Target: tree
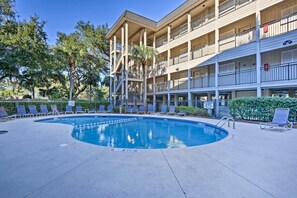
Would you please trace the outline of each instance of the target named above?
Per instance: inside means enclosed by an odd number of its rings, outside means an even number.
[[[158,52],[151,47],[142,45],[140,46],[135,45],[132,47],[131,54],[131,58],[135,61],[141,64],[142,68],[142,75],[143,81],[142,86],[143,84],[143,103],[145,107],[147,102],[147,98],[146,79],[146,70],[147,62],[153,58],[157,53]]]

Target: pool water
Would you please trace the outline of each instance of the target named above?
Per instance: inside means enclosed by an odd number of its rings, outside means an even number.
[[[67,117],[56,119],[51,119],[41,120],[41,122],[54,123],[70,124],[74,126],[72,137],[81,141],[102,146],[117,148],[144,149],[176,148],[180,148],[207,144],[219,141],[226,137],[228,133],[209,124],[198,122],[175,119],[153,118],[142,117],[104,116],[78,116],[74,117]]]

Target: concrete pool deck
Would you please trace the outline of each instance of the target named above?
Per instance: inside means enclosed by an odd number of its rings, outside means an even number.
[[[113,149],[81,142],[71,137],[72,126],[68,125],[47,123],[37,123],[33,121],[43,118],[42,117],[12,120],[7,122],[0,122],[0,130],[8,130],[8,133],[0,135],[0,197],[117,197],[121,198],[142,197],[251,197],[297,197],[297,129],[280,132],[265,130],[260,130],[259,125],[244,123],[236,123],[236,129],[224,127],[229,132],[229,136],[221,141],[206,145],[177,149],[134,150],[124,149]],[[218,120],[186,117],[187,119],[216,124]]]

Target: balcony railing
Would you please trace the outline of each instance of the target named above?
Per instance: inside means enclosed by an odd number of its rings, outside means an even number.
[[[213,74],[211,74],[207,76],[195,77],[191,79],[191,88],[204,88],[215,87],[215,75]]]
[[[181,63],[188,61],[188,53],[183,53],[185,54],[182,54],[178,56],[174,57],[170,59],[170,65],[173,65]]]
[[[170,89],[173,90],[184,90],[188,88],[188,80],[182,79],[184,80],[179,79],[177,80],[171,80],[170,83]]]
[[[214,54],[215,52],[215,44],[213,44],[211,45],[205,46],[197,48],[192,51],[192,59],[194,59],[202,57],[207,55]]]
[[[158,92],[163,92],[168,90],[168,82],[159,82],[161,83],[156,83],[155,87],[155,91]]]
[[[140,71],[128,71],[128,78],[137,79],[142,79],[142,72]]]
[[[168,35],[165,35],[161,37],[156,40],[156,46],[157,48],[162,46],[166,44],[167,44],[168,41],[167,36]]]
[[[295,63],[290,63],[277,65],[269,66],[269,67],[265,69],[263,66],[261,69],[261,82],[267,82],[282,81],[293,80],[297,80],[297,62],[293,62]]]
[[[209,22],[210,21],[215,18],[215,10],[213,9],[208,12],[203,14],[196,18],[197,19],[192,20],[191,24],[192,30],[196,29],[201,26]]]
[[[223,73],[219,74],[218,78],[219,80],[219,86],[239,85],[246,84],[252,84],[257,82],[257,79],[256,68],[252,68],[254,69],[250,69],[238,71],[233,72]]]
[[[261,25],[261,38],[264,38],[271,37],[283,34],[297,29],[297,13],[295,13],[289,16],[278,20],[272,21],[266,24]]]
[[[182,25],[177,28],[173,31],[171,33],[171,40],[172,40],[176,39],[182,36],[188,32],[188,27],[187,23],[186,23]]]
[[[251,29],[227,38],[221,39],[219,42],[220,51],[226,50],[227,49],[234,48],[240,46],[244,44],[247,44],[252,42],[256,40],[256,32],[255,28],[253,28]]]
[[[249,0],[226,0],[226,1],[220,4],[219,7],[219,14],[222,15],[232,10],[234,10],[251,1]]]

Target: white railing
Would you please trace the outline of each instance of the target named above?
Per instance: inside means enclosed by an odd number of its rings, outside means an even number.
[[[213,74],[209,74],[209,75],[198,77],[193,77],[191,80],[191,88],[202,88],[215,87],[215,75]]]
[[[185,54],[182,54],[178,56],[174,57],[170,59],[170,65],[173,65],[181,63],[188,61],[188,53],[183,53]]]
[[[236,9],[249,2],[251,2],[251,0],[227,0],[225,1],[219,5],[219,14],[222,15],[229,11]]]
[[[289,16],[278,20],[272,21],[266,24],[261,25],[261,38],[264,38],[271,37],[283,34],[297,29],[297,13],[295,13]]]
[[[161,37],[156,40],[156,46],[157,48],[162,46],[166,44],[167,44],[168,41],[167,36],[168,35],[165,35]]]
[[[256,69],[254,68],[250,69],[231,72],[225,73],[220,73],[218,77],[219,81],[219,86],[225,86],[236,85],[249,84],[256,83],[257,81],[256,77],[257,79]]]
[[[208,55],[216,53],[215,52],[215,44],[210,45],[197,48],[192,51],[192,59],[194,59]]]
[[[191,24],[192,30],[196,29],[201,26],[209,22],[210,21],[215,18],[215,10],[213,10],[215,9],[211,10],[208,12],[201,15],[196,18],[197,19],[192,20]]]
[[[156,83],[155,87],[155,91],[158,92],[163,92],[168,90],[168,82],[158,82],[160,83]]]
[[[171,32],[171,40],[177,39],[178,38],[187,33],[188,29],[188,27],[187,23],[186,23],[182,25],[177,28]]]

